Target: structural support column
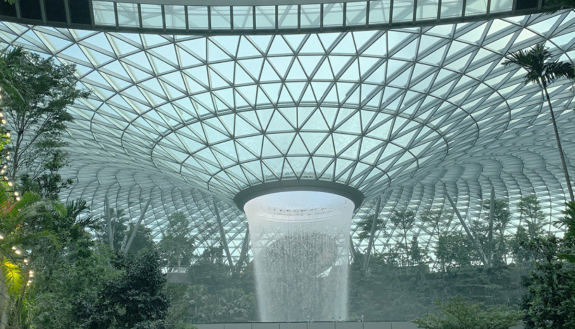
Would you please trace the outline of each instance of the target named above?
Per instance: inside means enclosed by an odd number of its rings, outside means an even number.
[[[373,219],[370,233],[370,237],[363,267],[363,271],[367,272],[371,250],[372,248],[375,235],[376,228],[379,216],[380,209],[381,197],[377,199],[375,215]]]
[[[352,237],[350,234],[349,239],[349,244],[352,260],[352,261],[355,260],[356,255],[356,251],[354,246]]]
[[[229,250],[226,237],[225,235],[225,231],[222,224],[220,216],[218,206],[217,208],[217,204],[214,199],[213,201],[213,205],[215,210],[217,222],[218,222],[220,232],[221,240],[230,267],[234,266],[233,265],[232,259]]]
[[[472,242],[473,244],[480,254],[482,259],[485,266],[489,266],[489,263],[481,246],[475,238],[462,217],[457,208],[456,205],[447,191],[446,190],[446,195],[449,202],[453,209],[461,224],[464,228],[468,237]]]
[[[144,207],[140,216],[135,226],[128,242],[124,249],[124,254],[127,254],[133,241],[134,240],[139,228],[142,221],[145,215],[150,204],[152,199],[150,198]]]
[[[492,186],[491,189],[490,203],[489,224],[488,238],[489,248],[488,260],[490,265],[493,263],[493,256],[494,252],[493,243],[493,231],[494,215],[495,195],[494,186]]]
[[[241,267],[247,256],[247,252],[249,248],[249,240],[250,242],[249,235],[249,224],[246,228],[246,231],[242,245],[242,248],[240,253],[240,257],[237,264],[236,265],[237,270],[239,271]],[[247,266],[247,261],[246,264]]]
[[[105,215],[107,224],[108,232],[108,238],[109,246],[113,249],[114,249],[113,240],[113,230],[111,220],[111,216],[108,198],[108,196],[106,193],[104,201]]]

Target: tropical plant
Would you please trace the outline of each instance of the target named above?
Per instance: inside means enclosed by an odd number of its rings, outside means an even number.
[[[2,107],[10,131],[13,135],[12,142],[9,149],[10,153],[10,162],[8,168],[10,180],[14,182],[25,172],[23,192],[30,190],[51,198],[56,198],[60,189],[69,185],[70,181],[64,181],[56,171],[67,164],[67,153],[61,149],[66,145],[62,138],[67,123],[74,121],[72,115],[66,111],[67,106],[72,105],[76,100],[87,97],[90,93],[76,88],[75,67],[71,65],[58,65],[51,59],[45,59],[36,54],[28,53],[18,49],[7,53],[4,57],[4,70],[9,72],[12,89],[2,89],[3,102]]]
[[[115,251],[123,252],[128,242],[129,237],[132,235],[136,225],[126,215],[125,210],[110,208],[109,214],[100,216],[96,221],[102,225],[101,230],[96,231],[101,243],[108,243]],[[155,250],[156,247],[151,236],[151,229],[144,227],[139,227],[131,246],[129,252],[135,254],[143,250]],[[109,228],[107,222],[104,217],[110,215],[110,225],[112,232],[112,244],[109,244]]]
[[[491,213],[491,200],[489,199],[483,202],[482,206],[486,214],[483,221],[474,221],[472,226],[475,234],[482,246],[486,255],[488,255],[488,259],[491,265],[505,263],[507,250],[505,230],[511,219],[511,213],[509,209],[509,203],[507,199],[494,199],[493,212],[493,224],[490,223]],[[496,232],[496,236],[494,238],[494,232]]]
[[[30,256],[25,257],[29,250],[38,245],[54,245],[57,239],[53,233],[45,229],[41,224],[43,217],[50,216],[53,212],[60,213],[64,209],[54,202],[42,200],[38,195],[27,193],[16,203],[10,192],[6,190],[7,185],[3,182],[0,186],[0,231],[2,235],[0,242],[0,259],[2,280],[0,284],[7,294],[0,297],[2,306],[0,314],[0,320],[13,326],[17,327],[25,320],[25,315],[22,311],[25,305],[24,300],[29,280],[29,264]]]
[[[369,239],[370,237],[374,219],[376,214],[372,214],[367,216],[363,219],[357,224],[358,230],[358,237],[360,242],[366,239]],[[377,218],[375,231],[377,232],[385,229],[385,224],[382,218]]]
[[[158,254],[154,251],[144,251],[135,256],[118,253],[113,263],[116,268],[122,272],[120,276],[105,283],[96,300],[92,304],[88,303],[82,310],[78,312],[80,318],[84,319],[83,324],[86,328],[95,329],[102,328],[129,329],[137,328],[142,329],[162,329],[166,328],[165,320],[168,313],[169,301],[165,291],[166,277],[161,271]]]
[[[460,232],[455,232],[440,236],[435,251],[436,257],[441,266],[444,270],[449,267],[459,267],[472,265],[471,264],[474,259],[473,245],[465,235]]]
[[[559,253],[564,250],[565,240],[561,240],[554,236],[547,236],[530,243],[529,247],[535,252],[540,254],[540,260],[524,279],[524,285],[527,291],[522,299],[521,306],[524,312],[524,322],[527,329],[541,328],[566,329],[575,327],[575,265],[558,259]]]
[[[444,230],[453,217],[453,212],[450,212],[443,209],[433,209],[424,211],[421,215],[421,222],[428,224],[431,228],[431,235],[439,237],[441,236],[442,230]]]
[[[100,297],[100,293],[107,282],[118,278],[122,272],[111,265],[113,253],[107,245],[98,243],[86,232],[73,243],[51,254],[51,259],[42,262],[42,266],[35,265],[34,284],[30,285],[28,300],[31,326],[35,328],[49,329],[72,328],[83,328],[79,325],[85,320],[81,315],[85,305],[93,305]]]
[[[557,224],[565,228],[565,233],[563,241],[564,241],[562,250],[558,256],[563,259],[575,264],[575,202],[566,202],[566,209],[562,212],[564,216],[560,220]]]
[[[553,55],[543,43],[539,43],[528,50],[523,49],[506,55],[502,65],[506,66],[511,65],[517,65],[527,71],[525,78],[525,84],[532,83],[536,83],[541,87],[547,102],[553,126],[558,149],[562,165],[566,183],[571,201],[575,201],[573,191],[563,150],[556,121],[547,87],[558,79],[562,78],[575,79],[575,73],[573,64],[563,61],[557,59],[553,61]]]
[[[175,212],[168,216],[168,223],[161,240],[157,246],[164,264],[163,265],[169,268],[176,266],[189,266],[192,259],[192,255],[194,250],[194,239],[188,236],[191,230],[189,219],[181,212]]]
[[[517,325],[521,317],[521,312],[505,310],[505,308],[497,307],[484,308],[482,303],[469,302],[463,296],[456,296],[456,297],[435,303],[438,309],[438,314],[427,314],[413,322],[425,329],[508,329],[513,326]]]
[[[529,195],[521,198],[517,206],[520,216],[520,220],[524,220],[527,226],[527,232],[530,238],[533,239],[537,238],[542,233],[545,222],[546,216],[542,210],[540,203],[536,195]]]
[[[391,215],[390,220],[395,226],[397,229],[401,230],[402,238],[401,247],[405,250],[407,265],[410,266],[409,258],[410,260],[410,253],[409,255],[410,250],[409,245],[407,240],[407,236],[408,232],[412,229],[416,218],[414,212],[410,210],[405,210],[403,211],[396,211]]]

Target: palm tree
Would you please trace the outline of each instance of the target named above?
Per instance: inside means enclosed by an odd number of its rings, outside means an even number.
[[[525,78],[525,84],[532,83],[537,83],[542,89],[546,97],[550,112],[557,144],[561,159],[564,173],[571,201],[575,201],[564,155],[550,98],[547,90],[547,86],[560,78],[575,79],[575,73],[574,66],[570,63],[557,60],[552,60],[552,55],[542,42],[527,50],[522,50],[506,55],[502,65],[506,66],[510,64],[518,65],[527,71]]]

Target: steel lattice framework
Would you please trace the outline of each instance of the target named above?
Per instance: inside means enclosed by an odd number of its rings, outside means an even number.
[[[374,213],[378,199],[382,200],[380,216],[386,220],[394,210],[413,209],[419,214],[428,209],[449,208],[446,191],[455,199],[460,212],[468,222],[481,216],[481,201],[489,196],[492,185],[498,198],[508,198],[512,207],[523,196],[537,194],[551,220],[557,216],[566,198],[563,177],[548,110],[537,85],[523,85],[524,70],[500,65],[505,54],[545,41],[556,58],[570,61],[575,54],[575,11],[562,11],[554,14],[521,16],[484,21],[397,29],[332,33],[223,36],[164,35],[90,31],[0,22],[0,39],[4,46],[19,46],[76,66],[80,84],[93,91],[92,96],[69,108],[76,118],[67,135],[72,162],[64,174],[76,182],[63,196],[68,199],[83,198],[91,202],[93,211],[101,210],[106,194],[112,207],[126,209],[131,218],[138,218],[148,199],[152,201],[143,221],[160,239],[168,214],[183,210],[194,224],[192,233],[199,249],[218,242],[220,221],[233,259],[239,257],[246,230],[245,217],[231,201],[238,192],[261,183],[290,180],[321,180],[346,184],[363,192],[367,198],[354,217],[356,222]],[[568,159],[575,153],[575,142],[572,83],[561,79],[549,88]],[[376,237],[375,246],[380,249],[400,241],[391,221]],[[429,227],[419,221],[411,234],[418,235],[423,246],[432,246],[436,241]],[[365,249],[368,241],[358,241],[353,224],[352,237],[354,248]],[[445,230],[461,230],[454,219]],[[568,169],[575,174],[571,161]]]

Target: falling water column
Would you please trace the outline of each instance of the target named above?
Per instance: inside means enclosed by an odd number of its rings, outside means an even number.
[[[254,260],[260,321],[268,322],[283,321],[322,321],[345,320],[347,316],[348,292],[348,252],[349,234],[354,203],[345,197],[325,192],[295,191],[269,194],[257,197],[247,202],[244,207],[248,219]]]

